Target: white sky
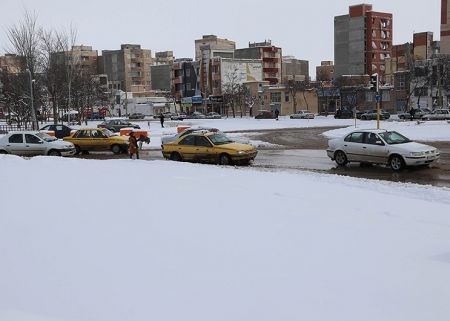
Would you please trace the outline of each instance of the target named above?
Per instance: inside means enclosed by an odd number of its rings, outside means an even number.
[[[92,46],[97,50],[118,49],[121,43],[137,43],[153,51],[173,50],[176,57],[194,57],[194,40],[200,38],[204,34],[213,34],[236,41],[238,48],[247,47],[249,41],[253,42],[271,39],[274,44],[283,48],[283,55],[293,55],[300,59],[310,60],[310,75],[315,76],[315,67],[322,60],[334,60],[333,17],[348,13],[348,6],[361,3],[357,1],[327,1],[281,0],[271,2],[252,0],[230,0],[222,2],[199,0],[188,3],[182,0],[162,1],[135,0],[131,2],[112,0],[80,0],[76,1],[60,0],[0,0],[2,15],[0,22],[0,53],[4,53],[9,44],[6,35],[6,28],[20,21],[23,16],[24,9],[35,10],[43,27],[68,28],[71,22],[78,30],[78,43]],[[374,0],[367,3],[372,3],[376,11],[392,12],[394,16],[394,44],[411,41],[413,32],[433,31],[435,40],[439,40],[440,16],[440,0],[433,0],[416,6],[416,1],[406,0]]]

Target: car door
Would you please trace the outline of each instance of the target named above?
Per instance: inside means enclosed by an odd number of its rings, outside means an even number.
[[[28,156],[45,155],[46,153],[46,147],[44,141],[42,140],[38,137],[34,135],[30,134],[25,134],[25,143],[26,153]]]
[[[212,144],[206,137],[202,136],[195,136],[195,154],[194,156],[195,160],[202,161],[209,161],[213,160],[214,156],[213,151],[213,146]]]
[[[191,161],[195,159],[195,148],[196,150],[195,141],[195,135],[188,135],[182,139],[178,144],[176,147],[176,151],[181,155],[184,160],[188,160]]]
[[[364,138],[364,132],[354,132],[350,134],[344,139],[343,149],[346,154],[349,161],[365,161],[366,153],[365,151],[363,142]]]
[[[95,150],[109,150],[110,148],[109,141],[107,136],[103,134],[103,131],[99,130],[94,130],[91,133],[92,137],[91,135],[92,142],[91,140],[92,149]]]
[[[91,131],[89,130],[79,130],[71,141],[76,145],[80,146],[82,150],[92,150],[91,141],[92,141],[91,136]]]
[[[12,134],[8,139],[5,149],[8,153],[16,155],[24,156],[28,153],[25,147],[24,138],[22,133],[15,133],[17,134]]]
[[[386,164],[388,160],[388,149],[383,141],[378,134],[374,133],[365,133],[363,148],[365,155],[364,160],[370,163],[382,164]]]

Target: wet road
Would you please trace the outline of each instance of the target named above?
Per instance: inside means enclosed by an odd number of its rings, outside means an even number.
[[[276,147],[259,148],[258,156],[250,168],[268,171],[309,171],[363,178],[437,186],[450,188],[450,142],[426,143],[441,149],[441,159],[430,167],[420,167],[408,168],[401,172],[397,173],[384,166],[361,166],[357,163],[348,165],[344,167],[339,167],[326,156],[327,139],[320,134],[331,128],[311,128],[309,129],[296,129],[274,130],[251,132],[241,132],[249,139],[262,141],[277,145]],[[127,155],[111,155],[111,153],[93,153],[89,155],[82,155],[77,157],[92,159],[112,159],[125,158]],[[148,160],[162,160],[161,150],[143,150],[141,154],[141,159]]]

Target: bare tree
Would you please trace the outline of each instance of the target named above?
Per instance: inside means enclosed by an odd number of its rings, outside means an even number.
[[[235,106],[238,98],[240,85],[238,81],[238,77],[237,70],[236,68],[233,72],[229,73],[226,74],[226,80],[227,80],[225,84],[223,84],[223,93],[224,101],[226,105],[231,107],[233,116],[234,119],[236,116]]]
[[[16,25],[11,26],[7,30],[7,36],[10,43],[11,47],[8,51],[16,54],[19,56],[24,57],[26,70],[22,70],[22,72],[28,71],[30,79],[29,80],[31,87],[33,83],[31,79],[35,79],[38,71],[40,55],[39,47],[40,45],[40,37],[41,29],[37,23],[37,15],[28,11],[25,11],[23,21]],[[30,111],[33,119],[33,129],[38,127],[36,116],[36,111],[34,107],[32,108],[35,97],[31,97],[31,88],[30,91]]]

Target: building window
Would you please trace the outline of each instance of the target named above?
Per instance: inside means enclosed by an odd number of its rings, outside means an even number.
[[[382,101],[387,102],[389,102],[391,100],[390,95],[390,91],[386,90],[384,91],[382,91]]]
[[[290,97],[289,93],[285,93],[285,102],[289,102],[290,101]]]
[[[186,89],[187,91],[191,90],[191,84],[189,83],[186,84]]]
[[[369,102],[375,101],[374,100],[374,93],[370,91],[367,91],[366,94],[366,101]]]
[[[190,69],[186,69],[185,74],[186,77],[190,77]]]
[[[271,103],[281,103],[281,92],[274,92],[276,93],[271,93],[270,95],[271,99]]]

